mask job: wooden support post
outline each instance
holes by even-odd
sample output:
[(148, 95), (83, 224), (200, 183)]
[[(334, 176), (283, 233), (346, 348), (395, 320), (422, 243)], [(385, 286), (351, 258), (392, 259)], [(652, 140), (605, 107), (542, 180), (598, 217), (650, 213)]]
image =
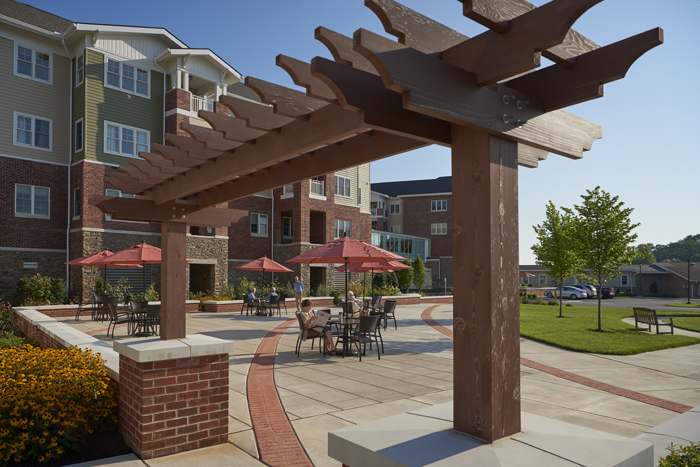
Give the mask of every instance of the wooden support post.
[(453, 256), (454, 312), (454, 428), (459, 431), (492, 442), (519, 432), (521, 428), (520, 399), (518, 269), (518, 212), (517, 143), (453, 124), (452, 130)]
[(186, 250), (186, 237), (187, 227), (186, 223), (161, 222), (162, 248), (161, 293), (161, 339), (167, 340), (172, 339), (181, 339), (186, 337), (185, 321), (186, 292), (186, 264), (185, 260)]

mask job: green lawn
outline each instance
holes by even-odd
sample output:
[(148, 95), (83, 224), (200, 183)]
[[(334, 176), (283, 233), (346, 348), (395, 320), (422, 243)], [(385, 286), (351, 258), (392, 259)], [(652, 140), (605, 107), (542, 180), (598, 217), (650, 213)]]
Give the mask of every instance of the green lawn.
[(670, 304), (666, 304), (666, 306), (673, 307), (692, 308), (700, 308), (700, 304), (696, 304), (678, 303), (668, 303)]
[(695, 317), (691, 318), (674, 319), (674, 327), (676, 327), (692, 331), (700, 332), (700, 317)]
[[(576, 351), (605, 354), (628, 355), (700, 343), (700, 339), (675, 335), (651, 335), (636, 331), (633, 325), (628, 325), (620, 320), (634, 315), (631, 309), (603, 308), (601, 315), (603, 332), (597, 332), (597, 307), (577, 306), (563, 308), (564, 318), (558, 318), (559, 307), (540, 305), (520, 305), (521, 336), (541, 342)], [(690, 312), (660, 312), (661, 317), (665, 314), (676, 316)]]

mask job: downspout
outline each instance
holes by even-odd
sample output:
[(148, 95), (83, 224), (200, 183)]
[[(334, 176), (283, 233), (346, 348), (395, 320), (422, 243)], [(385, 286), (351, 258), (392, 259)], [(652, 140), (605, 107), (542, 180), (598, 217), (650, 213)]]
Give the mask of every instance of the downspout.
[[(154, 60), (154, 65), (162, 72), (164, 81), (163, 84), (163, 108), (162, 131), (163, 137), (164, 139), (165, 131), (165, 111), (166, 113), (165, 107), (166, 103), (165, 102), (166, 99), (165, 96), (167, 92), (165, 84), (166, 78), (167, 78), (167, 74), (163, 68), (156, 62), (155, 57)], [(171, 87), (173, 85), (172, 81), (171, 83)]]
[[(69, 131), (71, 136), (69, 138), (69, 148), (67, 178), (67, 218), (66, 241), (66, 262), (70, 261), (70, 244), (71, 210), (71, 196), (72, 192), (71, 185), (71, 180), (72, 158), (74, 143), (73, 112), (72, 113), (73, 101), (73, 75), (74, 69), (72, 61), (72, 57), (68, 50), (65, 41), (65, 37), (61, 37), (61, 41), (65, 51), (68, 56), (70, 65), (69, 94)], [(66, 264), (66, 296), (70, 299), (70, 265)], [(84, 132), (84, 124), (83, 126), (83, 134)], [(86, 68), (84, 63), (84, 69)]]
[[(271, 246), (271, 250), (270, 259), (274, 260), (274, 220), (275, 216), (274, 189), (271, 190), (272, 198), (272, 206), (270, 226)], [(274, 283), (274, 272), (272, 272), (272, 283)]]

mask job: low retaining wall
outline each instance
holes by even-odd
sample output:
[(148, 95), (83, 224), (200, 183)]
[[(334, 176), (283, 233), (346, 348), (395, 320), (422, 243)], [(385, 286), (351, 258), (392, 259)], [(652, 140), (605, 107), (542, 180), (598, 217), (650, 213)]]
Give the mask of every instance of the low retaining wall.
[[(58, 317), (66, 317), (75, 316), (79, 305), (56, 305), (36, 306), (31, 308), (40, 312), (49, 317), (55, 318)], [(186, 312), (198, 312), (199, 300), (186, 300)], [(89, 313), (91, 304), (83, 304), (84, 309), (81, 315)], [(152, 301), (148, 304), (160, 304), (160, 301)], [(24, 308), (29, 308), (31, 307), (21, 307)]]
[(423, 304), (433, 303), (436, 304), (453, 304), (453, 296), (429, 296), (421, 297), (420, 303)]

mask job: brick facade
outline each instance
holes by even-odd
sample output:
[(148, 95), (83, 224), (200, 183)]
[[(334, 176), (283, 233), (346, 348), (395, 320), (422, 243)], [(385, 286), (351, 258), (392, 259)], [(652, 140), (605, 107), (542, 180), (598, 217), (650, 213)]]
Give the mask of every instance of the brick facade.
[(127, 445), (142, 459), (149, 459), (226, 442), (228, 429), (229, 381), (229, 354), (204, 356), (139, 363), (121, 354), (119, 367), (120, 383), (120, 430)]
[[(404, 223), (402, 233), (431, 239), (431, 248), (430, 257), (452, 256), (452, 210), (451, 195), (428, 195), (424, 196), (402, 197)], [(431, 200), (447, 200), (447, 210), (436, 212), (431, 211)], [(440, 235), (431, 235), (431, 224), (442, 223), (447, 224), (447, 233)]]

